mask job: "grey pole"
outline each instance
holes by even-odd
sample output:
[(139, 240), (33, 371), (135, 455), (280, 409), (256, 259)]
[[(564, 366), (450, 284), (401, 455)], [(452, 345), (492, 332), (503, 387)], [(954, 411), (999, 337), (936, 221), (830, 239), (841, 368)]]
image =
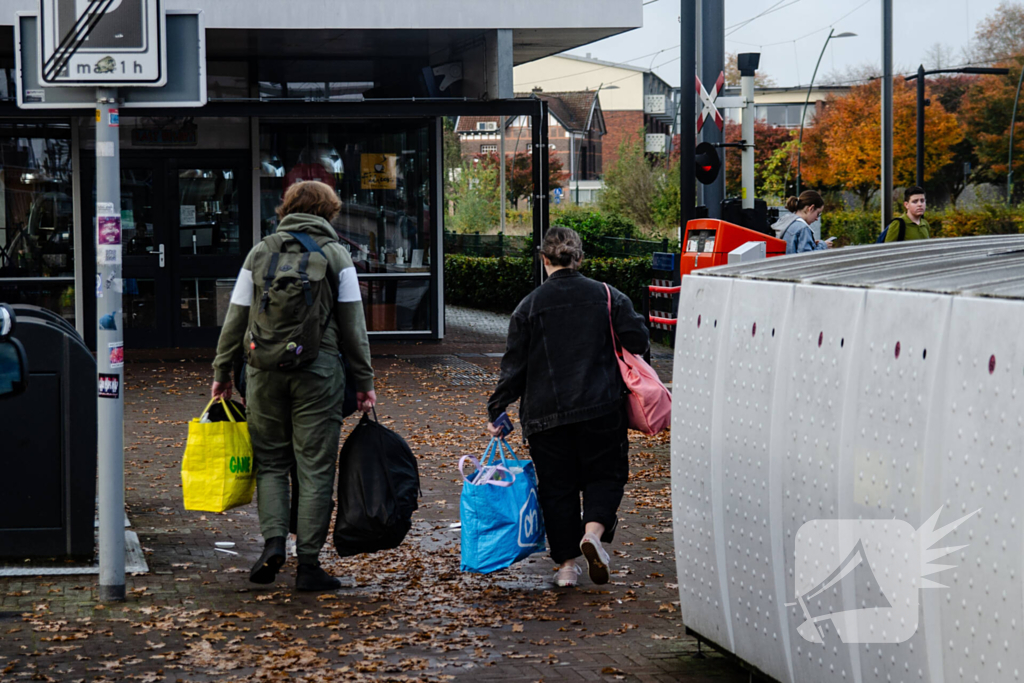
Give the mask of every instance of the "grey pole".
[[(701, 0), (702, 25), (700, 29), (702, 33), (702, 63), (701, 80), (709, 91), (724, 68), (724, 35), (725, 31), (724, 0)], [(704, 186), (704, 198), (709, 218), (721, 218), (721, 204), (725, 197), (725, 172), (723, 155), (723, 168), (715, 182)], [(724, 142), (723, 132), (709, 120), (702, 130), (704, 141), (714, 144)]]
[(917, 95), (916, 110), (916, 186), (924, 188), (924, 152), (925, 130), (925, 70), (923, 65), (919, 65), (917, 72), (916, 95)]
[(111, 120), (111, 110), (117, 111), (117, 88), (98, 88), (96, 134), (97, 294), (103, 295), (97, 298), (98, 438), (99, 550), (99, 601), (123, 601), (125, 597), (125, 565), (123, 423), (124, 374), (120, 361), (112, 368), (112, 350), (123, 346), (123, 326), (121, 284), (122, 266), (120, 217), (119, 138), (116, 115)]
[(893, 41), (892, 0), (882, 0), (882, 83), (881, 118), (881, 229), (884, 229), (892, 217), (893, 191)]
[(505, 147), (506, 137), (506, 118), (503, 114), (499, 119), (500, 136), (499, 151), (500, 198), (500, 227), (502, 237), (504, 237), (506, 226), (506, 151)]
[(754, 73), (751, 69), (749, 73), (743, 72), (741, 79), (741, 96), (743, 104), (742, 121), (742, 133), (745, 144), (741, 152), (742, 188), (741, 202), (744, 209), (753, 209), (755, 197), (755, 147), (754, 116), (755, 112), (754, 101)]
[(1012, 204), (1013, 178), (1013, 168), (1012, 164), (1013, 154), (1014, 132), (1016, 119), (1017, 107), (1021, 90), (1021, 86), (1024, 81), (1024, 65), (1021, 65), (1021, 73), (1018, 81), (1011, 118), (1010, 127), (1009, 152), (1007, 180), (1007, 204)]
[(695, 109), (696, 103), (695, 81), (696, 69), (696, 51), (694, 43), (697, 34), (696, 13), (696, 3), (691, 0), (680, 0), (680, 36), (681, 48), (680, 71), (681, 75), (680, 96), (680, 226), (679, 240), (683, 239), (687, 223), (695, 217), (696, 182), (695, 175), (695, 153), (696, 131)]

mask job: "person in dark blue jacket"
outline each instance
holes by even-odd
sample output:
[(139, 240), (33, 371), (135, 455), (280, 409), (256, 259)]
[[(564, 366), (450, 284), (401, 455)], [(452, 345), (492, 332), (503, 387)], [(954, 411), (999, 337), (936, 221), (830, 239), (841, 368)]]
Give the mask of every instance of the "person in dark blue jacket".
[(547, 280), (520, 302), (512, 316), (498, 384), (488, 403), (488, 431), (495, 437), (501, 432), (492, 424), (516, 399), (521, 399), (519, 414), (538, 476), (538, 493), (552, 558), (559, 566), (554, 579), (557, 586), (575, 586), (580, 572), (575, 559), (585, 554), (594, 583), (607, 583), (609, 576), (609, 556), (601, 544), (611, 542), (628, 473), (628, 426), (623, 397), (625, 389), (615, 355), (611, 332), (612, 325), (622, 346), (638, 356), (648, 349), (649, 337), (644, 318), (635, 312), (629, 297), (577, 272), (583, 258), (582, 240), (574, 230), (556, 226), (546, 232), (541, 251)]
[(816, 241), (810, 225), (820, 218), (824, 208), (824, 201), (819, 193), (812, 190), (801, 192), (799, 197), (788, 197), (786, 207), (795, 217), (780, 237), (787, 242), (787, 254), (792, 254), (818, 250), (823, 250), (831, 247), (831, 241)]

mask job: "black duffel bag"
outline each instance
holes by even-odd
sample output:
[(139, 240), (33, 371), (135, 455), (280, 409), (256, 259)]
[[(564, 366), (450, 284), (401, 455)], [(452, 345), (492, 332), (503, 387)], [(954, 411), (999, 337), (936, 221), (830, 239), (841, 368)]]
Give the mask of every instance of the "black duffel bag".
[(412, 514), (418, 508), (419, 482), (417, 461), (404, 439), (378, 422), (374, 411), (373, 419), (366, 413), (346, 440), (341, 450), (338, 470), (337, 491), (338, 502), (334, 530), (334, 543), (338, 554), (342, 557), (394, 548), (400, 545), (411, 527)]

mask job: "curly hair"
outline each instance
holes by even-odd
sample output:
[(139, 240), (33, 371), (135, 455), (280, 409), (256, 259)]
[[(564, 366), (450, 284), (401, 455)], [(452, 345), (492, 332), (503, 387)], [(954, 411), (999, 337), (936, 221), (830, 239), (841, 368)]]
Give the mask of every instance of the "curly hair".
[(321, 181), (300, 181), (291, 185), (285, 192), (282, 202), (275, 210), (278, 217), (282, 219), (287, 215), (295, 213), (303, 213), (319, 216), (329, 221), (336, 217), (340, 211), (342, 204), (331, 187)]

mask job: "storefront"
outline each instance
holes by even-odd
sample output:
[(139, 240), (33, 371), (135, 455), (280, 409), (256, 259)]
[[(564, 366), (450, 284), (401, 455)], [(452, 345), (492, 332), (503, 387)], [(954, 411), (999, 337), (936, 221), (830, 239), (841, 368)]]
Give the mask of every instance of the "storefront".
[[(339, 0), (339, 15), (327, 24), (378, 23), (358, 30), (321, 27), (323, 2), (261, 3), (258, 11), (242, 1), (194, 2), (167, 4), (169, 8), (202, 8), (206, 16), (208, 105), (197, 109), (123, 110), (120, 123), (122, 220), (124, 248), (123, 314), (126, 344), (131, 347), (213, 346), (224, 317), (236, 273), (252, 244), (277, 228), (274, 210), (287, 186), (299, 180), (319, 179), (333, 187), (344, 205), (334, 224), (359, 273), (368, 329), (374, 338), (435, 339), (444, 336), (443, 266), (442, 117), (479, 113), (530, 116), (540, 123), (547, 120), (543, 101), (511, 99), (511, 66), (639, 25), (639, 2), (606, 1), (621, 28), (579, 26), (586, 13), (578, 11), (564, 31), (505, 16), (507, 29), (493, 29), (494, 12), (467, 1), (453, 29), (420, 29), (409, 25), (416, 17), (401, 14), (400, 4), (417, 16), (426, 4), (451, 9), (452, 3), (391, 1), (398, 13), (386, 21)], [(56, 311), (77, 326), (91, 346), (94, 336), (95, 284), (94, 189), (95, 120), (83, 110), (19, 111), (15, 103), (13, 20), (16, 10), (32, 10), (34, 3), (17, 1), (0, 9), (0, 300), (41, 306)], [(534, 228), (544, 230), (546, 205), (538, 201)], [(547, 149), (542, 125), (537, 126), (533, 149)], [(544, 197), (544, 174), (538, 174), (538, 196)]]

